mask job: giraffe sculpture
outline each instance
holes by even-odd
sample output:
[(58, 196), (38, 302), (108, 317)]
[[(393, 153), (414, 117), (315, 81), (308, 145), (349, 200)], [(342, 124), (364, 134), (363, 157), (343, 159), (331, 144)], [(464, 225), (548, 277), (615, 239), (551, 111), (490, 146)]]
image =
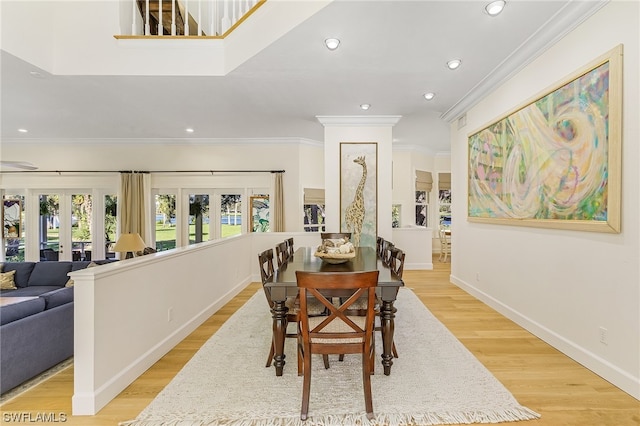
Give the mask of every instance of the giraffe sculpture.
[(356, 189), (354, 198), (347, 208), (345, 214), (345, 222), (348, 230), (352, 233), (354, 246), (360, 246), (360, 239), (365, 213), (365, 209), (363, 191), (367, 176), (366, 158), (363, 156), (355, 158), (354, 163), (359, 164), (363, 169), (362, 176)]

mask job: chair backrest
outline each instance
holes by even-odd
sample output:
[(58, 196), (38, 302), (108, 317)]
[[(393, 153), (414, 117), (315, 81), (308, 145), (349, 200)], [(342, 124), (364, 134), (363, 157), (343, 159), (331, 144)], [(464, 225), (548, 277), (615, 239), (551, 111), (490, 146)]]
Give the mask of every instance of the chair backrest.
[(447, 227), (440, 227), (439, 232), (439, 236), (441, 245), (446, 246), (450, 245), (450, 237), (447, 233), (448, 229)]
[(393, 273), (400, 278), (402, 278), (403, 272), (404, 267), (405, 255), (404, 251), (394, 246), (391, 250), (391, 259), (389, 263), (389, 266), (392, 272)]
[(351, 242), (351, 237), (352, 233), (350, 232), (341, 232), (339, 233), (321, 233), (321, 238), (322, 240), (329, 239), (333, 239), (348, 238)]
[(391, 260), (391, 250), (395, 247), (393, 243), (387, 240), (384, 240), (382, 246), (381, 258), (382, 260), (385, 265), (389, 265), (389, 264)]
[(275, 271), (273, 261), (273, 249), (268, 249), (258, 254), (258, 257), (260, 269), (262, 283), (264, 284), (272, 279)]
[(381, 257), (382, 249), (382, 247), (384, 240), (383, 238), (378, 236), (376, 239), (376, 251), (377, 257)]
[[(360, 352), (363, 342), (366, 347), (370, 347), (374, 326), (376, 294), (379, 270), (360, 272), (314, 272), (296, 271), (297, 284), (300, 292), (300, 315), (302, 336), (305, 344), (330, 346), (345, 351), (336, 353), (347, 353), (357, 347)], [(349, 316), (345, 314), (351, 305), (361, 297), (365, 297), (367, 301), (366, 316)], [(310, 316), (308, 309), (308, 298), (315, 298), (327, 308), (328, 314), (324, 316)], [(333, 301), (340, 299), (342, 303), (338, 306), (334, 305)]]
[(273, 306), (273, 305), (269, 290), (265, 286), (265, 284), (273, 279), (275, 272), (273, 262), (273, 249), (268, 249), (258, 254), (259, 265), (263, 287), (269, 306)]
[(276, 245), (276, 258), (278, 267), (282, 266), (282, 265), (288, 261), (288, 256), (287, 245), (285, 241), (282, 242)]
[(293, 257), (294, 253), (294, 238), (292, 237), (285, 240), (285, 241), (287, 248), (287, 254), (289, 259), (291, 259)]

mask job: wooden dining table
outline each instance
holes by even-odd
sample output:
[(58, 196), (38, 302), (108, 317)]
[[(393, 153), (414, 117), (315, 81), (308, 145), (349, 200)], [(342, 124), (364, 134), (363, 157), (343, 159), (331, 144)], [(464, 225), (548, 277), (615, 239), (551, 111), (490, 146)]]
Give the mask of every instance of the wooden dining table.
[(285, 363), (284, 344), (287, 325), (287, 314), (288, 308), (284, 305), (287, 298), (298, 294), (296, 271), (319, 272), (342, 272), (379, 271), (378, 283), (376, 291), (378, 297), (381, 301), (380, 313), (383, 347), (383, 352), (381, 356), (385, 375), (389, 375), (393, 361), (392, 349), (396, 309), (394, 304), (400, 287), (404, 286), (402, 279), (396, 275), (378, 257), (374, 248), (370, 247), (355, 247), (356, 254), (354, 258), (344, 263), (332, 264), (315, 256), (316, 247), (300, 247), (294, 253), (293, 257), (277, 270), (272, 281), (266, 283), (265, 286), (270, 292), (273, 303), (272, 313), (273, 321), (273, 335), (275, 350), (274, 363), (276, 371), (276, 376), (281, 376)]

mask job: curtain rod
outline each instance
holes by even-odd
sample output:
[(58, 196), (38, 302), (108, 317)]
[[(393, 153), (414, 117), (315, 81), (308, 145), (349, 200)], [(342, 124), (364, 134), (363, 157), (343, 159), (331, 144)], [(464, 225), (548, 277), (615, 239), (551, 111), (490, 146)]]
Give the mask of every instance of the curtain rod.
[(54, 170), (15, 170), (13, 171), (0, 171), (0, 174), (9, 173), (55, 173), (59, 174), (66, 173), (140, 173), (144, 174), (157, 173), (209, 173), (211, 174), (220, 173), (285, 173), (285, 170), (172, 170), (174, 171), (164, 170), (138, 171), (134, 170)]

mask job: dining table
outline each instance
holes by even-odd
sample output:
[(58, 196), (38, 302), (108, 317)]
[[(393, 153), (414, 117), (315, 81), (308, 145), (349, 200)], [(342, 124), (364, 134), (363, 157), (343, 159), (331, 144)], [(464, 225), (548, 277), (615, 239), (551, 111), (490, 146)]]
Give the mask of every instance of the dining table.
[(287, 323), (287, 315), (288, 309), (285, 305), (286, 298), (297, 296), (298, 292), (296, 271), (317, 272), (346, 272), (379, 271), (376, 293), (380, 301), (380, 315), (383, 352), (381, 356), (385, 375), (390, 375), (393, 358), (392, 351), (394, 328), (394, 320), (397, 310), (394, 305), (399, 290), (404, 284), (401, 277), (397, 276), (377, 255), (376, 250), (372, 247), (355, 247), (355, 257), (343, 263), (332, 263), (315, 256), (316, 247), (299, 247), (291, 258), (286, 263), (279, 267), (271, 281), (265, 283), (265, 287), (270, 293), (273, 304), (272, 310), (273, 326), (273, 340), (275, 348), (274, 363), (277, 376), (282, 376), (285, 361), (284, 346)]

